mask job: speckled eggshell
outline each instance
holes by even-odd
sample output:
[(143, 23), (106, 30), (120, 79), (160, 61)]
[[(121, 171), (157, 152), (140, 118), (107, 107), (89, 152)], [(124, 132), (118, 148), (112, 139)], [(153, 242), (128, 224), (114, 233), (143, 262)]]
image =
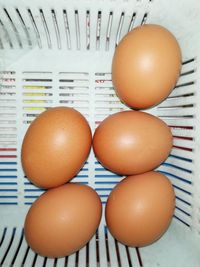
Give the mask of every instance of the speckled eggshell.
[(21, 154), (22, 165), (27, 178), (38, 187), (46, 188), (50, 188), (62, 185), (72, 179), (79, 171), (85, 162), (89, 154), (91, 148), (92, 138), (91, 130), (88, 123), (82, 114), (73, 108), (63, 107), (54, 107), (42, 113), (32, 122), (27, 131), (23, 140)]
[(108, 228), (112, 235), (120, 242), (128, 246), (137, 247), (146, 246), (158, 240), (165, 232), (168, 228), (171, 222), (175, 207), (175, 195), (173, 187), (168, 178), (162, 174), (158, 172), (151, 171), (143, 174), (128, 177), (121, 181), (112, 191), (108, 198), (105, 214)]
[(113, 58), (112, 67), (112, 80), (118, 96), (125, 104), (135, 109), (146, 109), (156, 105), (164, 100), (171, 92), (176, 84), (180, 74), (182, 61), (181, 50), (177, 41), (173, 34), (165, 28), (159, 25), (151, 24), (146, 24), (137, 27), (124, 36), (124, 37), (116, 48)]
[(77, 183), (70, 183), (56, 188), (50, 189), (39, 197), (32, 205), (28, 212), (25, 220), (24, 229), (25, 237), (28, 244), (32, 250), (42, 256), (54, 258), (55, 257), (65, 257), (75, 252), (84, 246), (92, 237), (95, 233), (97, 229), (101, 219), (102, 208), (100, 199), (96, 192), (89, 186)]
[(93, 147), (96, 157), (104, 167), (115, 173), (123, 175), (129, 175), (143, 173), (152, 170), (161, 164), (168, 156), (171, 150), (173, 143), (173, 139), (171, 131), (167, 124), (159, 118), (144, 112), (138, 111), (123, 111), (109, 116), (103, 121), (100, 124), (95, 131), (93, 139)]

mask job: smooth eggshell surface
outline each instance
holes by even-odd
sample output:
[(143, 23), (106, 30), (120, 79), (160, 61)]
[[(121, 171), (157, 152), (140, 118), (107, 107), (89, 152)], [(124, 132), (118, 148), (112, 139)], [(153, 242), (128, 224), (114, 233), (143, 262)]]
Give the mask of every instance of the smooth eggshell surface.
[(143, 173), (152, 170), (161, 164), (168, 156), (171, 150), (173, 138), (170, 128), (160, 119), (147, 113), (139, 111), (123, 111), (109, 116), (103, 121), (100, 124), (95, 131), (93, 139), (93, 148), (96, 156), (103, 166), (113, 172), (123, 175), (129, 175)]
[(145, 109), (156, 105), (165, 99), (171, 92), (175, 85), (180, 74), (182, 60), (181, 51), (178, 42), (171, 32), (161, 26), (152, 24), (147, 24), (135, 28), (124, 37), (117, 47), (114, 54), (112, 65), (112, 80), (118, 96), (125, 104), (135, 109)]
[(167, 229), (171, 222), (175, 207), (175, 196), (173, 188), (169, 179), (160, 173), (151, 171), (144, 174), (134, 176), (130, 176), (126, 178), (115, 187), (110, 194), (107, 202), (105, 214), (106, 214), (106, 223), (112, 235), (120, 242), (128, 246), (139, 247), (148, 245), (160, 238)]
[(55, 107), (57, 108), (52, 108), (40, 114), (30, 125), (25, 135), (22, 146), (21, 156), (23, 169), (28, 179), (38, 187), (46, 188), (50, 188), (62, 185), (74, 177), (79, 171), (85, 162), (89, 154), (91, 148), (92, 138), (91, 130), (88, 123), (81, 113), (72, 108), (64, 107)]
[(43, 256), (50, 257), (63, 257), (71, 254), (83, 247), (93, 236), (100, 222), (102, 209), (100, 198), (94, 190), (88, 186), (75, 183), (68, 183), (68, 184), (55, 188), (49, 190), (38, 198), (32, 205), (27, 214), (25, 221), (24, 232), (25, 230), (25, 237), (30, 247), (37, 253)]

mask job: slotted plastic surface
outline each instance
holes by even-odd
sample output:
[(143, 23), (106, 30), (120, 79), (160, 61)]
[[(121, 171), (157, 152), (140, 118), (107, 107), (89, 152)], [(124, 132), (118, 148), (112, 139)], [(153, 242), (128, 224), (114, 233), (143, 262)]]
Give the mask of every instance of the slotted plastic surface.
[[(131, 0), (93, 0), (57, 1), (49, 0), (44, 3), (38, 0), (31, 3), (15, 0), (0, 0), (0, 213), (1, 217), (0, 228), (0, 266), (28, 267), (32, 266), (103, 267), (153, 267), (157, 266), (200, 267), (200, 169), (199, 165), (200, 125), (200, 98), (199, 94), (200, 82), (199, 60), (200, 48), (199, 17), (200, 5), (199, 1)], [(106, 227), (104, 216), (96, 234), (84, 248), (69, 257), (58, 259), (44, 258), (35, 254), (28, 246), (23, 235), (23, 224), (26, 213), (30, 206), (44, 191), (32, 185), (24, 175), (21, 165), (20, 156), (21, 142), (28, 126), (41, 112), (51, 107), (60, 105), (73, 107), (80, 111), (89, 122), (93, 132), (103, 119), (113, 113), (128, 109), (116, 96), (111, 79), (111, 65), (114, 49), (124, 35), (133, 28), (144, 23), (157, 23), (165, 26), (175, 34), (182, 48), (183, 58), (181, 75), (176, 86), (168, 98), (158, 106), (147, 111), (163, 119), (171, 128), (174, 138), (174, 144), (170, 156), (158, 169), (172, 181), (176, 194), (176, 207), (173, 222), (166, 234), (157, 242), (145, 248), (129, 248), (114, 240)], [(87, 184), (95, 189), (101, 198), (104, 211), (107, 198), (113, 187), (123, 178), (104, 169), (96, 159), (92, 151), (80, 173), (73, 180)]]

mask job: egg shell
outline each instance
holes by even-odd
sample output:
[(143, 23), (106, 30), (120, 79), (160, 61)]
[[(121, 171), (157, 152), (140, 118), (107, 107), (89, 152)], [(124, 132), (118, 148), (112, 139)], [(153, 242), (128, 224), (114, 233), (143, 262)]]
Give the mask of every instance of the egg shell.
[(105, 213), (107, 226), (112, 235), (120, 242), (128, 246), (139, 247), (148, 245), (154, 242), (162, 236), (168, 228), (172, 219), (175, 207), (175, 196), (173, 186), (167, 177), (160, 173), (152, 171), (147, 173), (133, 176), (128, 176), (123, 180), (114, 188), (109, 196), (106, 207)]
[(180, 47), (174, 35), (165, 28), (159, 25), (151, 24), (145, 24), (134, 29), (127, 34), (118, 45), (115, 51), (112, 64), (112, 80), (118, 96), (125, 104), (135, 109), (145, 109), (156, 105), (161, 102), (170, 94), (174, 87), (180, 74), (182, 59)]
[(95, 191), (91, 188), (89, 186), (77, 183), (69, 183), (67, 184), (56, 188), (50, 189), (39, 197), (32, 205), (27, 214), (24, 227), (25, 237), (27, 242), (31, 249), (40, 255), (53, 258), (56, 257), (62, 257), (67, 256), (75, 252), (84, 246), (92, 237), (95, 233), (100, 222), (102, 210), (101, 202), (99, 197)]
[(37, 186), (44, 188), (50, 188), (62, 185), (72, 179), (80, 170), (88, 157), (91, 148), (92, 138), (92, 134), (88, 123), (82, 114), (73, 108), (63, 107), (54, 107), (40, 114), (30, 125), (25, 135), (22, 145), (21, 155), (22, 165), (25, 173), (29, 180)]
[(93, 139), (93, 147), (96, 157), (104, 167), (115, 173), (123, 175), (129, 175), (143, 173), (152, 170), (161, 164), (168, 156), (172, 147), (173, 139), (171, 131), (164, 121), (154, 116), (144, 112), (138, 111), (130, 111), (132, 110), (116, 113), (111, 115), (101, 122), (95, 131)]

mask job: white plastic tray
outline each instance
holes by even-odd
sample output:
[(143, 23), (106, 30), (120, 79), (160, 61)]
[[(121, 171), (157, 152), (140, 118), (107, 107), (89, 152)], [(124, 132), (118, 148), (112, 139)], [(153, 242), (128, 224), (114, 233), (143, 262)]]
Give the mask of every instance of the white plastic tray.
[[(179, 267), (200, 267), (200, 168), (199, 164), (200, 154), (200, 98), (199, 94), (200, 80), (199, 56), (200, 52), (200, 2), (196, 0), (189, 1), (143, 0), (61, 0), (57, 1), (47, 0), (42, 2), (37, 0), (31, 2), (16, 0), (0, 0), (0, 159), (0, 266), (57, 266), (80, 267), (84, 266), (139, 267), (153, 267), (157, 266), (166, 267), (174, 266)], [(105, 227), (104, 215), (97, 233), (85, 248), (69, 257), (61, 259), (47, 259), (39, 256), (29, 249), (23, 235), (23, 225), (24, 217), (30, 205), (43, 191), (30, 184), (24, 176), (21, 166), (20, 157), (21, 144), (25, 131), (32, 120), (41, 112), (49, 107), (63, 105), (76, 108), (87, 118), (93, 131), (100, 121), (110, 114), (127, 109), (116, 96), (111, 82), (111, 62), (115, 47), (122, 37), (132, 28), (143, 23), (155, 23), (163, 25), (175, 34), (181, 46), (183, 54), (182, 74), (175, 88), (168, 99), (158, 106), (148, 111), (160, 117), (171, 127), (174, 137), (174, 146), (168, 159), (159, 169), (165, 173), (171, 180), (174, 186), (176, 194), (176, 208), (173, 222), (166, 234), (157, 242), (150, 246), (138, 249), (125, 247), (113, 239)], [(104, 207), (110, 191), (122, 178), (107, 171), (98, 163), (92, 150), (89, 159), (74, 181), (81, 181), (96, 189), (101, 198)]]

